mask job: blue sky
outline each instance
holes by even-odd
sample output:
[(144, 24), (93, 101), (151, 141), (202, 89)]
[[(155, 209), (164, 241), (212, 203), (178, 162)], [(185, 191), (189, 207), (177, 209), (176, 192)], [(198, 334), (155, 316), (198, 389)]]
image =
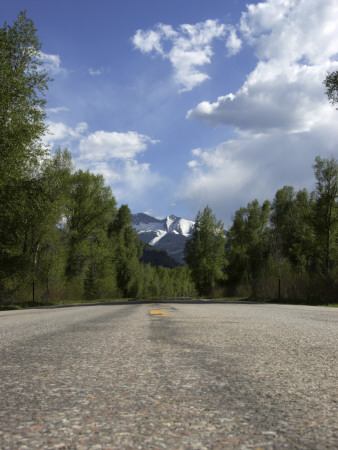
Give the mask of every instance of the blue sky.
[(202, 0), (71, 0), (2, 0), (0, 7), (1, 22), (12, 23), (21, 10), (25, 10), (36, 26), (42, 45), (42, 57), (53, 79), (47, 95), (48, 123), (51, 134), (44, 138), (53, 150), (60, 145), (71, 150), (76, 168), (103, 174), (119, 204), (127, 202), (133, 213), (146, 212), (157, 217), (173, 214), (193, 220), (198, 210), (209, 204), (217, 216), (229, 227), (234, 211), (254, 199), (272, 199), (277, 189), (285, 185), (312, 190), (315, 184), (312, 167), (315, 156), (329, 157), (338, 155), (338, 111), (328, 103), (322, 82), (328, 71), (338, 70), (338, 0)]

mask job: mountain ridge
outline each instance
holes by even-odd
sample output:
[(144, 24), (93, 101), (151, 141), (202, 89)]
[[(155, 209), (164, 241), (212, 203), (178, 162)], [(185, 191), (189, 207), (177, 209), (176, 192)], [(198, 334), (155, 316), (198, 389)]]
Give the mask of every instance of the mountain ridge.
[(174, 215), (170, 215), (163, 219), (158, 219), (144, 213), (132, 214), (132, 224), (138, 234), (140, 239), (145, 243), (155, 248), (166, 250), (170, 256), (181, 264), (185, 264), (183, 255), (186, 241), (191, 238), (194, 228), (194, 222)]

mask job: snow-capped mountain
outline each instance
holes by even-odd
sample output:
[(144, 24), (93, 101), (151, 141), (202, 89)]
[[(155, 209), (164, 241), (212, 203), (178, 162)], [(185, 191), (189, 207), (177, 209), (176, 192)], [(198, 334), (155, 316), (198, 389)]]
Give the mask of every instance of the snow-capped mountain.
[(171, 215), (162, 220), (155, 218), (143, 213), (140, 213), (132, 216), (133, 225), (142, 241), (150, 245), (160, 249), (166, 250), (170, 256), (171, 256), (181, 263), (184, 263), (183, 258), (183, 252), (186, 241), (191, 237), (194, 229), (194, 223), (195, 222)]

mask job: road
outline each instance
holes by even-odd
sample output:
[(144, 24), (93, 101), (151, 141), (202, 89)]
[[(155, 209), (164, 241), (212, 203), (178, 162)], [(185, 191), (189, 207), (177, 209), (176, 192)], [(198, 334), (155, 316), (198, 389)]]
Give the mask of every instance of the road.
[(247, 304), (180, 304), (174, 303), (107, 305), (0, 312), (0, 449), (163, 449), (278, 449), (283, 448), (306, 449), (332, 449), (338, 447), (337, 420), (337, 361), (338, 309), (300, 306)]

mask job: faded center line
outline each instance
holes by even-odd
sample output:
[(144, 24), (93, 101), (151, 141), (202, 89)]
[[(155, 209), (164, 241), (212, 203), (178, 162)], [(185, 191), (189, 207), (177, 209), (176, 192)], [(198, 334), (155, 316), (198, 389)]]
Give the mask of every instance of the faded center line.
[(150, 313), (153, 316), (168, 316), (168, 313), (162, 310), (151, 310)]

